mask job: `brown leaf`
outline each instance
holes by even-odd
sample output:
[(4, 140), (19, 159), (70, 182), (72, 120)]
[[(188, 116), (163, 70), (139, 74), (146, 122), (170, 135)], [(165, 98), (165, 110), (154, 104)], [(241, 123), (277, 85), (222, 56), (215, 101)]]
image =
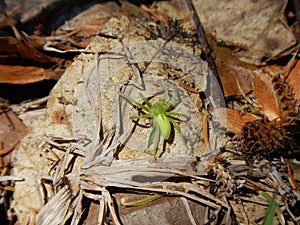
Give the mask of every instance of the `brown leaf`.
[[(296, 103), (300, 104), (300, 78), (300, 62), (299, 60), (295, 60), (292, 64), (289, 69), (282, 74), (284, 76), (282, 77), (287, 77), (287, 81), (289, 85), (292, 89), (292, 93), (294, 94), (294, 99), (298, 102)], [(285, 70), (285, 66), (271, 65), (266, 67), (265, 66), (265, 70), (271, 74), (273, 76), (276, 74)]]
[[(103, 26), (110, 18), (111, 17), (102, 17), (104, 18), (99, 18), (89, 21), (89, 23), (87, 24), (85, 24), (79, 27), (76, 32), (75, 32), (72, 34), (83, 38), (75, 38), (67, 37), (67, 41), (69, 42), (73, 45), (80, 48), (86, 48), (90, 42), (91, 42), (94, 37), (94, 33), (95, 34), (101, 30)], [(67, 34), (66, 34), (67, 36), (69, 35)]]
[(2, 54), (13, 53), (17, 53), (18, 51), (18, 47), (17, 49), (18, 44), (18, 40), (16, 38), (10, 37), (0, 37), (0, 53)]
[(166, 14), (164, 14), (160, 12), (155, 8), (153, 7), (149, 7), (143, 4), (142, 3), (141, 7), (143, 10), (151, 14), (154, 19), (163, 23), (163, 24), (167, 24), (168, 20), (169, 20), (169, 16)]
[(253, 1), (235, 1), (219, 0), (217, 5), (215, 1), (200, 0), (194, 1), (196, 9), (206, 33), (216, 33), (218, 37), (226, 42), (228, 41), (245, 47), (249, 49), (248, 51), (242, 51), (235, 53), (242, 61), (259, 65), (270, 59), (277, 58), (284, 55), (288, 55), (292, 46), (296, 44), (296, 39), (292, 31), (283, 18), (284, 16), (287, 0), (283, 0), (271, 1), (267, 0)]
[(0, 79), (0, 83), (21, 84), (27, 84), (44, 80), (45, 76), (44, 75), (44, 69), (39, 67), (31, 66), (10, 65), (0, 65), (0, 72), (1, 70)]
[(226, 108), (218, 108), (213, 110), (213, 115), (216, 121), (220, 123), (221, 125), (222, 126), (226, 128), (228, 132), (231, 132), (237, 135), (239, 135), (242, 127), (244, 123), (258, 119), (258, 117), (254, 115), (249, 113), (243, 114), (241, 114), (241, 112), (237, 110)]
[(278, 98), (273, 87), (272, 78), (272, 76), (268, 73), (264, 71), (260, 70), (256, 70), (253, 74), (253, 94), (256, 100), (257, 100), (261, 107), (260, 109), (264, 115), (266, 115), (270, 121), (277, 118), (281, 115), (280, 109), (277, 102)]
[(49, 56), (42, 53), (41, 52), (42, 47), (46, 42), (41, 38), (32, 38), (23, 32), (22, 31), (19, 39), (18, 37), (18, 47), (19, 53), (23, 58), (30, 59), (34, 60), (41, 63), (54, 63), (58, 61), (58, 59), (54, 57)]
[[(2, 107), (0, 104), (0, 131), (1, 129), (0, 138), (0, 145), (2, 145), (3, 149), (7, 149), (16, 145), (21, 138), (26, 134), (27, 130), (25, 126), (17, 116), (11, 109), (7, 107), (2, 105)], [(6, 164), (9, 163), (8, 160)]]
[[(232, 56), (232, 52), (230, 48), (226, 48), (218, 45), (217, 46), (215, 36), (209, 35), (208, 37), (212, 46), (214, 50), (214, 54), (217, 56), (215, 61), (217, 66), (221, 81), (225, 97), (239, 95), (246, 94), (252, 90), (251, 81), (252, 72), (256, 67), (243, 62), (237, 59), (236, 57)], [(238, 84), (240, 87), (239, 89)]]
[(46, 63), (57, 62), (57, 60), (55, 57), (51, 57), (46, 55), (41, 52), (42, 49), (44, 44), (46, 43), (46, 39), (37, 37), (36, 38), (30, 37), (25, 33), (18, 30), (14, 24), (14, 23), (7, 13), (3, 7), (0, 7), (0, 9), (4, 15), (8, 24), (10, 25), (13, 30), (16, 37), (16, 41), (11, 38), (10, 38), (5, 41), (11, 41), (9, 42), (13, 43), (17, 50), (17, 52), (22, 58), (31, 59), (41, 63)]
[(293, 93), (295, 96), (294, 97), (297, 102), (298, 106), (300, 103), (300, 62), (298, 59), (295, 64), (291, 69), (290, 71), (286, 71), (288, 72), (284, 75), (288, 76), (287, 81), (292, 89)]

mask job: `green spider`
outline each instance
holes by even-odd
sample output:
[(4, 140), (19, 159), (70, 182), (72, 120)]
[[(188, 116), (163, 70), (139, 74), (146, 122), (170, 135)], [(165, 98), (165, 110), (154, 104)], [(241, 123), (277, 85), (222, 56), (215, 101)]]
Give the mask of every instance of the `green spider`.
[(178, 93), (174, 88), (174, 93), (171, 99), (167, 100), (169, 92), (166, 87), (160, 84), (160, 86), (165, 90), (163, 98), (159, 101), (153, 104), (145, 97), (140, 93), (139, 94), (143, 101), (143, 103), (137, 102), (128, 96), (127, 96), (122, 93), (120, 93), (121, 96), (143, 112), (143, 114), (138, 116), (131, 116), (130, 119), (132, 120), (145, 118), (148, 119), (152, 119), (152, 126), (153, 128), (150, 134), (148, 142), (148, 147), (154, 143), (154, 159), (156, 160), (157, 156), (157, 152), (160, 139), (160, 135), (167, 141), (170, 137), (173, 126), (182, 139), (184, 144), (186, 145), (186, 141), (182, 133), (180, 128), (175, 120), (180, 120), (175, 117), (184, 117), (188, 119), (186, 115), (171, 111), (174, 103), (178, 97)]

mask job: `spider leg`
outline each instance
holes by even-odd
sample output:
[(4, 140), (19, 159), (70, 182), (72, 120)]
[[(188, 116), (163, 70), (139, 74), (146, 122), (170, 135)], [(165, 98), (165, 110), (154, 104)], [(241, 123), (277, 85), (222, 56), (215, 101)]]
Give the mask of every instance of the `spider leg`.
[(160, 139), (160, 132), (158, 124), (157, 125), (154, 121), (154, 126), (150, 134), (148, 142), (148, 148), (154, 141), (154, 151), (153, 156), (154, 154), (154, 160), (158, 159), (157, 158), (157, 152)]
[(148, 118), (152, 118), (154, 117), (149, 114), (142, 114), (144, 115), (136, 116), (131, 116), (129, 117), (131, 120), (136, 119)]
[(160, 83), (156, 82), (155, 84), (156, 86), (160, 86), (164, 91), (163, 100), (162, 98), (161, 102), (163, 105), (166, 103), (168, 96), (168, 88), (162, 83)]
[(154, 105), (152, 105), (150, 101), (149, 103), (149, 101), (143, 94), (139, 93), (140, 96), (148, 107), (149, 108), (150, 108)]
[(174, 128), (181, 137), (182, 140), (185, 146), (187, 147), (187, 143), (186, 139), (182, 133), (180, 128), (174, 119), (169, 118), (169, 120), (172, 124)]
[(166, 110), (167, 110), (171, 107), (178, 97), (178, 92), (176, 88), (174, 88), (173, 91), (173, 95), (171, 99), (167, 101), (167, 103), (165, 105)]
[(166, 116), (171, 117), (169, 116), (174, 117), (184, 117), (186, 120), (187, 121), (190, 119), (187, 115), (175, 112), (166, 112), (166, 114), (165, 112)]
[[(119, 93), (122, 97), (128, 101), (133, 105), (135, 105), (145, 111), (148, 112), (151, 110), (146, 106), (138, 102), (137, 102), (130, 97), (122, 93)], [(148, 100), (147, 101), (151, 104)], [(146, 101), (145, 103), (147, 104)]]

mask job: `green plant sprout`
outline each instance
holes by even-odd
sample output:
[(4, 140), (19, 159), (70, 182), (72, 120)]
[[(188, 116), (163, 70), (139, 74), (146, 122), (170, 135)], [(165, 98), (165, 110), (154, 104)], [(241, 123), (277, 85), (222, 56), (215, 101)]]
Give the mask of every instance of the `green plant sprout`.
[(164, 90), (164, 94), (163, 98), (159, 101), (153, 104), (144, 96), (140, 92), (139, 94), (143, 101), (143, 103), (137, 102), (128, 96), (127, 96), (122, 93), (120, 93), (121, 96), (132, 104), (139, 109), (143, 111), (143, 114), (138, 116), (131, 116), (130, 119), (132, 120), (145, 118), (148, 119), (152, 119), (152, 126), (153, 128), (150, 134), (148, 141), (148, 147), (154, 143), (154, 159), (157, 160), (157, 151), (161, 135), (166, 141), (170, 138), (172, 127), (173, 126), (182, 139), (184, 144), (186, 145), (186, 141), (182, 133), (180, 128), (175, 120), (180, 120), (175, 117), (184, 117), (187, 119), (186, 115), (175, 112), (172, 111), (173, 105), (178, 97), (178, 93), (176, 89), (173, 89), (173, 95), (168, 101), (169, 92), (167, 88), (163, 85), (159, 84)]
[(273, 225), (274, 223), (275, 213), (277, 214), (277, 218), (279, 221), (281, 225), (285, 225), (286, 224), (285, 221), (283, 214), (280, 208), (280, 207), (276, 201), (276, 195), (274, 192), (272, 196), (271, 196), (265, 192), (261, 191), (260, 190), (259, 194), (269, 201), (269, 205), (266, 212), (262, 225)]

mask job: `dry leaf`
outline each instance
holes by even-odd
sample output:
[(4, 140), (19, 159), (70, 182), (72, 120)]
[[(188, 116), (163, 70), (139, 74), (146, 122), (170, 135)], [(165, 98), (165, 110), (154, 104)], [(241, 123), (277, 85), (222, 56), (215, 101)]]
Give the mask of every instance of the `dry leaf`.
[(11, 158), (12, 154), (9, 154), (16, 146), (21, 138), (26, 134), (27, 130), (25, 126), (13, 111), (9, 108), (4, 105), (0, 106), (0, 149), (2, 150), (0, 156), (0, 171), (2, 175), (7, 175), (3, 172), (6, 170), (2, 168), (5, 166), (10, 166), (11, 164)]
[(265, 67), (265, 70), (271, 74), (273, 76), (278, 73), (281, 72), (283, 76), (283, 77), (287, 77), (287, 81), (289, 85), (292, 89), (292, 93), (294, 94), (294, 98), (297, 102), (299, 105), (300, 103), (300, 62), (299, 60), (295, 60), (287, 70), (285, 72), (285, 66), (272, 65)]
[(159, 21), (163, 23), (163, 24), (167, 24), (168, 20), (169, 20), (169, 16), (165, 14), (158, 11), (157, 8), (151, 7), (147, 7), (146, 5), (142, 4), (141, 7), (143, 10), (151, 14), (153, 18), (157, 21)]
[(22, 137), (24, 136), (27, 131), (26, 127), (25, 126), (15, 113), (9, 108), (4, 107), (4, 108), (0, 106), (0, 131), (1, 129), (0, 137), (0, 141), (6, 142), (4, 144), (4, 148), (11, 145)]
[(255, 98), (261, 106), (260, 110), (270, 121), (280, 117), (281, 114), (280, 109), (277, 102), (278, 101), (278, 97), (275, 92), (272, 81), (272, 76), (268, 73), (261, 70), (258, 70), (253, 72), (253, 94)]
[(21, 34), (20, 38), (18, 38), (18, 47), (19, 53), (23, 58), (30, 59), (34, 60), (41, 63), (53, 63), (58, 62), (58, 59), (54, 57), (43, 54), (41, 51), (46, 41), (41, 38), (32, 38), (23, 32), (19, 33)]
[(4, 8), (0, 6), (0, 9), (4, 15), (8, 23), (14, 32), (15, 35), (17, 39), (16, 41), (17, 45), (16, 45), (18, 52), (18, 53), (22, 58), (31, 59), (41, 63), (46, 63), (57, 62), (57, 60), (55, 57), (51, 57), (44, 54), (40, 51), (44, 48), (43, 47), (46, 42), (46, 40), (42, 38), (33, 38), (29, 36), (24, 32), (20, 32), (16, 27)]
[(294, 97), (298, 104), (299, 106), (300, 102), (300, 62), (298, 59), (295, 65), (287, 75), (288, 76), (287, 80), (295, 95)]
[(18, 42), (19, 41), (15, 38), (11, 37), (0, 37), (0, 48), (1, 58), (3, 58), (3, 54), (17, 54), (18, 50), (17, 48)]
[(213, 110), (213, 115), (218, 123), (219, 121), (221, 125), (221, 126), (225, 127), (228, 131), (233, 133), (239, 135), (241, 131), (241, 129), (244, 123), (258, 119), (258, 117), (254, 115), (249, 113), (243, 114), (241, 114), (241, 112), (237, 110), (226, 108), (218, 108)]
[(30, 66), (12, 65), (0, 65), (1, 74), (0, 75), (0, 83), (21, 84), (27, 84), (36, 82), (44, 80), (44, 69), (39, 67)]
[(218, 37), (226, 42), (230, 42), (244, 46), (250, 50), (246, 51), (242, 51), (237, 54), (241, 60), (249, 63), (260, 64), (270, 59), (274, 59), (276, 57), (288, 54), (287, 50), (297, 42), (291, 30), (282, 19), (284, 16), (284, 10), (288, 1), (286, 0), (271, 1), (267, 0), (256, 1), (240, 0), (226, 1), (228, 0), (214, 1), (199, 0), (194, 2), (198, 14), (205, 29), (209, 33), (216, 33)]
[(252, 72), (255, 68), (254, 66), (246, 64), (247, 63), (242, 62), (235, 57), (233, 57), (230, 49), (228, 48), (217, 46), (213, 40), (212, 46), (214, 50), (216, 57), (215, 61), (217, 66), (221, 81), (225, 97), (236, 95), (240, 95), (248, 93), (252, 90), (251, 80)]

